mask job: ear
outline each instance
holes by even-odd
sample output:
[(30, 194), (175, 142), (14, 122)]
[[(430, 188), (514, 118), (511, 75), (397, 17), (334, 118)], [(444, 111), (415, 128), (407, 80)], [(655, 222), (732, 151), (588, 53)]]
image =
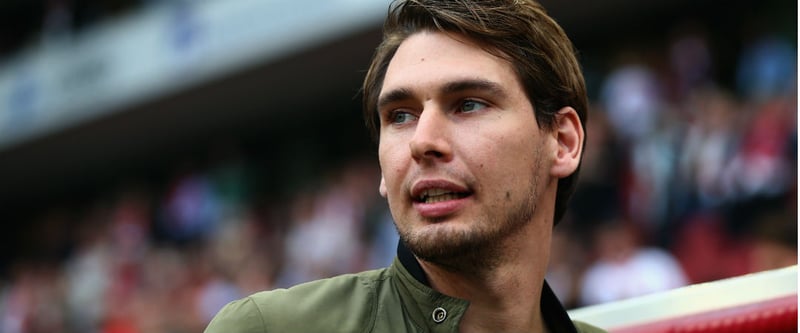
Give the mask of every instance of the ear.
[(387, 190), (384, 177), (381, 174), (381, 179), (379, 187), (379, 191), (380, 195), (384, 198), (387, 198)]
[(551, 176), (558, 178), (564, 178), (572, 174), (578, 167), (581, 159), (585, 134), (578, 115), (576, 111), (571, 107), (563, 107), (556, 115), (556, 128), (553, 134), (558, 145), (555, 154), (555, 159), (551, 169)]

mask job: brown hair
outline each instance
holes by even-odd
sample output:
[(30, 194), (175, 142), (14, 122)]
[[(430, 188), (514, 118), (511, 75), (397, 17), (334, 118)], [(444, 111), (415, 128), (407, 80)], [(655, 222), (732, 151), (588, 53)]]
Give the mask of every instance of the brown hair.
[[(563, 30), (546, 12), (540, 4), (532, 0), (395, 0), (390, 7), (383, 29), (383, 41), (377, 48), (363, 85), (363, 109), (366, 123), (373, 136), (378, 138), (377, 111), (377, 101), (388, 65), (401, 43), (412, 34), (423, 31), (440, 31), (454, 33), (465, 36), (483, 47), (486, 51), (509, 61), (515, 70), (533, 107), (539, 127), (548, 130), (556, 129), (556, 112), (569, 105), (576, 110), (583, 127), (586, 120), (588, 104), (584, 79), (571, 42)], [(554, 222), (558, 222), (565, 213), (568, 199), (574, 191), (579, 169), (571, 175), (559, 180), (555, 207)]]

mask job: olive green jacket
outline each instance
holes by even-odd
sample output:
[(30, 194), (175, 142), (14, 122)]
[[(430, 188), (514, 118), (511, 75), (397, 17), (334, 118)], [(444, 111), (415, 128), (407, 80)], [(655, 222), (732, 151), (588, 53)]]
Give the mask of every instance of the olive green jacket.
[[(217, 314), (206, 329), (204, 333), (317, 332), (458, 332), (459, 323), (469, 304), (466, 300), (458, 299), (444, 295), (430, 288), (419, 265), (410, 254), (403, 255), (402, 249), (392, 265), (387, 268), (346, 275), (305, 283), (291, 288), (260, 292), (228, 304)], [(546, 283), (542, 295), (542, 313), (550, 332), (591, 333), (604, 331), (584, 323), (572, 322)]]

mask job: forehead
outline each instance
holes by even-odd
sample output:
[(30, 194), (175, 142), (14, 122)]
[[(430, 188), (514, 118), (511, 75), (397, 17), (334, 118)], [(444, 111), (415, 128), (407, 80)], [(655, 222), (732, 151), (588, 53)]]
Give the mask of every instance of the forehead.
[(381, 94), (396, 89), (421, 89), (425, 90), (438, 87), (453, 81), (478, 79), (498, 83), (508, 89), (521, 89), (518, 78), (510, 63), (506, 60), (490, 53), (476, 43), (463, 36), (440, 32), (423, 31), (413, 34), (401, 43), (390, 62), (385, 75)]

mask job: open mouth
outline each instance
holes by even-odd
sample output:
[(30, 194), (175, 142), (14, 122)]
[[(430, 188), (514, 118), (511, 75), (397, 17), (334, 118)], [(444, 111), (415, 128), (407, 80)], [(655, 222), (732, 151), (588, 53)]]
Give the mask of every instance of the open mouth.
[(468, 192), (453, 192), (449, 190), (441, 189), (427, 189), (420, 194), (415, 200), (420, 203), (434, 203), (452, 200), (460, 199), (468, 196), (471, 194)]

